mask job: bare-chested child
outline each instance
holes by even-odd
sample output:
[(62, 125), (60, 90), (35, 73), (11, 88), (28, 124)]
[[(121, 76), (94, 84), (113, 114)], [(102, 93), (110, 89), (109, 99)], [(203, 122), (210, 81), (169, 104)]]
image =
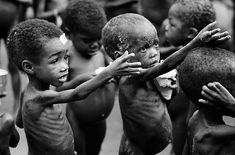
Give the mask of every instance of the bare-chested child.
[[(172, 5), (169, 10), (168, 17), (169, 23), (166, 27), (166, 33), (165, 31), (166, 38), (169, 42), (171, 44), (176, 47), (183, 46), (193, 39), (198, 33), (201, 30), (208, 24), (216, 20), (216, 15), (215, 10), (212, 3), (208, 0), (176, 0)], [(196, 108), (189, 100), (183, 92), (179, 90), (175, 97), (174, 96), (168, 107), (169, 113), (172, 120), (173, 126), (173, 139), (174, 137), (173, 145), (176, 155), (181, 155), (185, 144), (186, 137), (187, 123), (188, 119), (192, 114)]]
[[(229, 39), (228, 33), (219, 33), (217, 29), (213, 29), (215, 23), (210, 24), (206, 27), (189, 43), (181, 49), (167, 58), (163, 63), (159, 64), (159, 48), (158, 44), (159, 42), (157, 32), (155, 28), (147, 19), (140, 15), (128, 13), (113, 18), (106, 24), (102, 31), (102, 40), (105, 51), (114, 59), (118, 58), (120, 56), (127, 50), (131, 53), (135, 53), (135, 57), (129, 60), (132, 62), (141, 61), (142, 67), (148, 69), (143, 74), (133, 77), (121, 77), (119, 85), (119, 99), (123, 123), (124, 134), (123, 134), (120, 146), (119, 154), (124, 155), (153, 155), (161, 151), (172, 143), (172, 127), (170, 118), (167, 110), (165, 101), (162, 97), (161, 93), (155, 88), (154, 82), (156, 77), (173, 69), (183, 61), (189, 50), (195, 47), (203, 41), (214, 41), (221, 37), (222, 37), (220, 41)], [(173, 153), (169, 151), (168, 154)]]
[[(62, 28), (73, 42), (69, 48), (70, 56), (69, 67), (70, 65), (69, 81), (74, 79), (77, 76), (85, 73), (90, 74), (94, 73), (98, 68), (103, 67), (103, 68), (109, 64), (108, 60), (105, 55), (101, 50), (101, 32), (103, 27), (107, 21), (104, 11), (95, 1), (91, 0), (73, 0), (69, 2), (69, 3), (63, 14), (63, 23)], [(75, 150), (80, 152), (78, 154), (85, 155), (98, 155), (100, 151), (102, 143), (104, 139), (106, 131), (106, 119), (109, 115), (113, 107), (114, 103), (116, 89), (117, 87), (115, 83), (107, 83), (99, 88), (95, 91), (91, 93), (88, 97), (82, 100), (78, 100), (73, 102), (73, 104), (67, 104), (67, 117), (70, 123), (73, 130), (75, 141)], [(63, 86), (58, 89), (63, 90)]]
[(0, 154), (3, 155), (10, 155), (10, 151), (9, 147), (15, 147), (17, 146), (20, 139), (19, 133), (18, 132), (15, 127), (15, 122), (14, 118), (11, 114), (7, 113), (0, 113)]
[(124, 56), (115, 61), (99, 74), (88, 81), (78, 86), (79, 82), (79, 77), (66, 85), (75, 85), (73, 89), (69, 89), (64, 91), (58, 92), (50, 89), (50, 86), (60, 87), (66, 80), (69, 72), (69, 64), (68, 66), (69, 56), (68, 45), (62, 31), (54, 24), (44, 20), (34, 19), (30, 20), (27, 20), (16, 25), (12, 30), (8, 38), (7, 45), (9, 49), (8, 53), (11, 59), (23, 73), (27, 74), (29, 82), (24, 90), (22, 98), (21, 107), (18, 114), (17, 121), (17, 125), (24, 128), (27, 140), (29, 155), (36, 155), (49, 154), (58, 155), (74, 155), (74, 140), (73, 133), (63, 110), (64, 103), (68, 102), (71, 103), (75, 100), (83, 99), (89, 95), (93, 91), (115, 76), (134, 74), (134, 75), (139, 74), (141, 70), (140, 66), (140, 62), (132, 63), (128, 63), (127, 60), (134, 55), (126, 52)]
[[(226, 123), (223, 120), (223, 115), (231, 116), (235, 116), (233, 108), (229, 107), (234, 104), (234, 99), (231, 95), (235, 95), (235, 63), (234, 65), (235, 54), (227, 50), (215, 47), (200, 47), (193, 50), (185, 59), (183, 63), (179, 67), (179, 83), (182, 89), (188, 97), (192, 100), (194, 104), (198, 106), (198, 109), (189, 120), (188, 129), (188, 134), (187, 141), (188, 139), (189, 152), (185, 153), (188, 155), (235, 155), (235, 127), (224, 124)], [(219, 92), (219, 95), (224, 97), (219, 97), (216, 103), (209, 95), (210, 93), (214, 94)], [(209, 98), (211, 102), (212, 101), (209, 105), (206, 101)], [(211, 93), (208, 88), (213, 89)], [(221, 108), (216, 108), (219, 104)], [(228, 91), (232, 93), (229, 96)], [(226, 95), (221, 95), (220, 93), (224, 93)], [(218, 81), (214, 83), (213, 81)], [(222, 84), (221, 86), (218, 82)], [(227, 90), (226, 92), (225, 87)]]

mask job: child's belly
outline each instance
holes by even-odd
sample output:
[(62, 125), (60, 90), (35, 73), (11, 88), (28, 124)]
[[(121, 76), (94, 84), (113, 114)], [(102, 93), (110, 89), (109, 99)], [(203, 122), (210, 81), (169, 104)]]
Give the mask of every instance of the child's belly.
[(144, 151), (149, 150), (155, 153), (159, 152), (165, 148), (172, 140), (172, 126), (171, 122), (165, 103), (162, 102), (160, 96), (156, 96), (156, 92), (154, 96), (150, 97), (151, 95), (147, 97), (141, 96), (134, 100), (132, 100), (132, 104), (128, 103), (127, 105), (125, 102), (126, 98), (120, 95), (120, 106), (123, 120), (123, 124), (124, 130), (126, 134), (129, 138), (140, 146)]
[(98, 89), (94, 92), (89, 95), (86, 99), (77, 101), (68, 105), (67, 112), (71, 111), (69, 110), (73, 111), (74, 114), (76, 119), (85, 122), (95, 122), (107, 118), (112, 110), (114, 104), (115, 94), (115, 84), (113, 83), (111, 83), (107, 85)]
[(29, 151), (29, 154), (35, 154), (33, 155), (49, 153), (50, 154), (66, 154), (70, 155), (74, 154), (74, 139), (72, 130), (65, 115), (63, 114), (57, 116), (43, 113), (38, 120), (33, 120), (29, 117), (24, 117), (24, 127), (27, 139)]

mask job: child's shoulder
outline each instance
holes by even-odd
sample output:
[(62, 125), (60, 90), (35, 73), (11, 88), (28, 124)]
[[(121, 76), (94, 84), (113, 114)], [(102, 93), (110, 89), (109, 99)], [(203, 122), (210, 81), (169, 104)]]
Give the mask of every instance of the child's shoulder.
[(23, 105), (27, 104), (27, 106), (35, 104), (43, 105), (39, 103), (43, 103), (46, 102), (51, 99), (52, 99), (57, 95), (56, 91), (52, 90), (36, 91), (26, 90), (23, 95), (22, 98)]

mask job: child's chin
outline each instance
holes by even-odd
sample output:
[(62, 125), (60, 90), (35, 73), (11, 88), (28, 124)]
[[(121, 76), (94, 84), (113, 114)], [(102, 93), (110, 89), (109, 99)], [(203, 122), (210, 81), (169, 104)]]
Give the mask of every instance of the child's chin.
[(55, 87), (59, 87), (63, 85), (65, 83), (63, 82), (59, 82), (52, 85)]

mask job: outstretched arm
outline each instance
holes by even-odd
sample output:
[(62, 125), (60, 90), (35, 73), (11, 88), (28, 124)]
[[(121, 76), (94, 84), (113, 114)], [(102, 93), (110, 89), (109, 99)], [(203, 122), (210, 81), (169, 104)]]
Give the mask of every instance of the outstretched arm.
[(186, 45), (176, 52), (167, 57), (164, 62), (152, 68), (147, 70), (143, 76), (144, 81), (145, 80), (148, 80), (165, 73), (177, 67), (184, 59), (189, 52), (194, 48), (200, 45), (201, 44), (205, 43), (209, 44), (214, 43), (222, 43), (227, 40), (230, 39), (228, 32), (224, 32), (220, 33), (220, 29), (218, 28), (215, 29), (216, 22), (212, 22), (214, 23), (209, 24), (199, 32), (197, 36), (191, 41)]
[(81, 74), (77, 76), (73, 79), (65, 83), (61, 86), (56, 89), (58, 91), (66, 90), (71, 89), (73, 89), (79, 85), (89, 80), (95, 76), (96, 75), (88, 74)]
[(93, 78), (85, 82), (78, 86), (74, 89), (67, 90), (59, 92), (56, 92), (51, 90), (45, 91), (38, 97), (38, 101), (42, 104), (52, 104), (70, 102), (75, 100), (79, 100), (83, 99), (88, 96), (88, 95), (113, 77), (127, 75), (136, 75), (140, 74), (141, 68), (140, 69), (141, 64), (140, 62), (128, 63), (127, 60), (134, 56), (134, 53), (128, 54), (126, 51), (122, 56), (117, 59), (111, 64), (105, 68), (102, 72), (98, 74)]
[(219, 108), (223, 108), (229, 111), (235, 116), (235, 99), (229, 91), (223, 86), (218, 82), (212, 82), (205, 85), (202, 88), (202, 93), (201, 91), (202, 97), (205, 99), (199, 99), (199, 102), (213, 106), (215, 106)]

